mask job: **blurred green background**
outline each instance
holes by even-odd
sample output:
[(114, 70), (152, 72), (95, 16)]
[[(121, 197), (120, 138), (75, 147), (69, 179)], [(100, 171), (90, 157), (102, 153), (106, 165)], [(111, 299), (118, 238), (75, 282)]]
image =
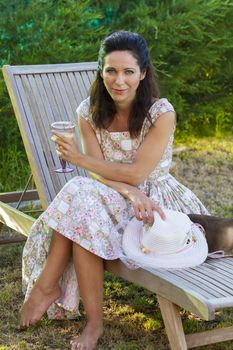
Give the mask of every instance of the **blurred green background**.
[[(220, 137), (233, 134), (233, 24), (233, 1), (205, 0), (135, 0), (131, 1), (115, 0), (86, 1), (64, 0), (0, 0), (0, 66), (7, 64), (15, 65), (80, 62), (85, 61), (96, 61), (100, 42), (107, 33), (121, 29), (135, 31), (141, 34), (146, 38), (159, 79), (161, 88), (161, 95), (168, 98), (175, 107), (178, 118), (176, 137), (179, 141), (191, 138), (211, 136)], [(29, 172), (28, 165), (14, 114), (2, 75), (0, 73), (0, 192), (21, 189)]]

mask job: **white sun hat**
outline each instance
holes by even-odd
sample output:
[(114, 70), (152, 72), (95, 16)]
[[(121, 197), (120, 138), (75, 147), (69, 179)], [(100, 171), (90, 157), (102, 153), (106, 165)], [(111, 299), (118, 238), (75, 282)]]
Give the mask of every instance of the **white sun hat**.
[(157, 212), (154, 212), (154, 223), (151, 227), (134, 218), (128, 223), (123, 235), (123, 250), (127, 257), (134, 261), (139, 265), (143, 267), (154, 268), (184, 268), (197, 266), (206, 260), (208, 253), (208, 248), (206, 239), (202, 231), (197, 225), (192, 223), (192, 222), (186, 214), (176, 211), (163, 209), (166, 219), (162, 220), (160, 216)]

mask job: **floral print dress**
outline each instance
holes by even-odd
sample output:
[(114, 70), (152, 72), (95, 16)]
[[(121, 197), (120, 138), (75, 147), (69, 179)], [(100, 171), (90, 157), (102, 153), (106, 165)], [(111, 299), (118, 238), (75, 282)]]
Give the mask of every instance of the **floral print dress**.
[[(46, 210), (37, 220), (33, 226), (23, 251), (23, 290), (27, 298), (44, 265), (49, 250), (53, 229), (89, 251), (105, 259), (113, 260), (119, 258), (130, 268), (135, 268), (135, 264), (127, 259), (122, 249), (122, 233), (125, 227), (134, 214), (130, 201), (126, 199), (113, 189), (93, 179), (76, 176), (66, 184)], [(174, 135), (174, 131), (170, 138), (166, 149), (159, 163), (144, 182), (138, 187), (160, 207), (180, 211), (186, 213), (208, 214), (207, 210), (195, 195), (187, 188), (178, 182), (169, 172), (172, 160), (172, 147)], [(95, 128), (89, 110), (89, 97), (80, 104), (77, 110), (78, 116), (87, 120), (94, 130), (104, 156), (105, 160), (126, 163), (131, 163), (134, 159), (137, 151), (148, 132), (151, 125), (149, 121), (145, 118), (140, 135), (136, 139), (131, 139), (129, 132), (110, 132), (106, 130)], [(66, 317), (71, 318), (77, 317), (79, 304), (79, 291), (73, 264), (71, 260), (61, 278), (60, 283), (62, 293), (60, 298), (49, 308), (48, 313), (49, 318), (61, 319)], [(149, 109), (153, 123), (158, 118), (162, 118), (164, 112), (175, 111), (167, 99), (163, 98), (156, 101)]]

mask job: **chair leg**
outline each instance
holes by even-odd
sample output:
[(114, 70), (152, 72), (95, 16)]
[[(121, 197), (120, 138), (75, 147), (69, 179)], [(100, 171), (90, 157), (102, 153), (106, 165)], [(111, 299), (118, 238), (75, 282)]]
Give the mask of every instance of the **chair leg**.
[(169, 342), (172, 350), (187, 350), (187, 346), (183, 329), (182, 321), (180, 315), (178, 306), (174, 304), (165, 298), (161, 297), (162, 296), (157, 295), (157, 299), (159, 304), (165, 327)]

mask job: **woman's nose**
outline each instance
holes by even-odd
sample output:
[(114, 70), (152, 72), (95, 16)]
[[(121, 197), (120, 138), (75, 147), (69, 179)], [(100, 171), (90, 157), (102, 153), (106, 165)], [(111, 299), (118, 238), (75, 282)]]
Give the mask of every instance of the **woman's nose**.
[(124, 76), (122, 74), (118, 74), (116, 77), (115, 83), (119, 85), (122, 85), (124, 82)]

